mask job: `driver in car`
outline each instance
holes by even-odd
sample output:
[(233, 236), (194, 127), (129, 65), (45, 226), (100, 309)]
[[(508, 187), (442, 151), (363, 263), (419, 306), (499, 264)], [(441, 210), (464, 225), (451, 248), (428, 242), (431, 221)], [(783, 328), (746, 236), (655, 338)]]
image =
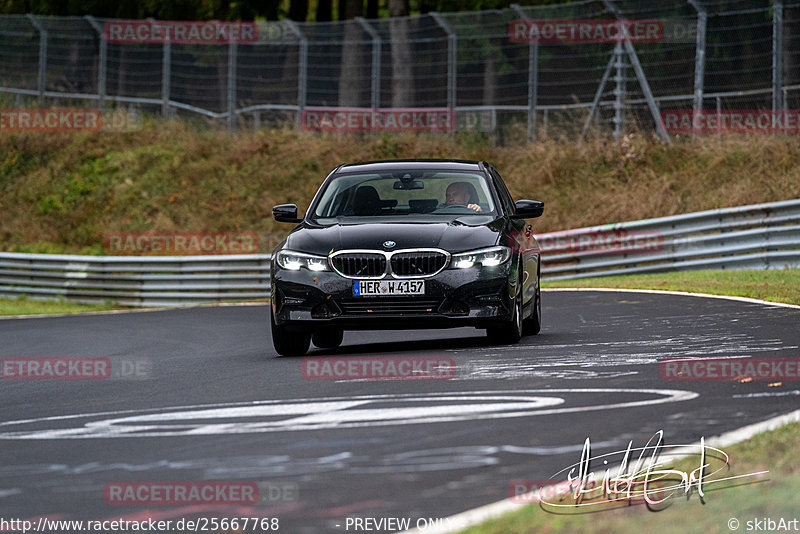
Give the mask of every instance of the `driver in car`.
[(483, 211), (477, 203), (477, 199), (473, 198), (473, 188), (468, 182), (453, 182), (447, 186), (445, 197), (445, 205), (463, 205), (477, 212)]

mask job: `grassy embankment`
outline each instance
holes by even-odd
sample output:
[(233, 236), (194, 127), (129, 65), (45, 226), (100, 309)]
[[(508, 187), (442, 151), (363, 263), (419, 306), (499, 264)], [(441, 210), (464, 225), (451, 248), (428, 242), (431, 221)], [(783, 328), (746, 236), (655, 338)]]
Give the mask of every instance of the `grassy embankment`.
[(537, 232), (549, 231), (800, 197), (800, 144), (791, 138), (770, 136), (705, 138), (694, 144), (678, 138), (671, 146), (642, 136), (630, 137), (619, 143), (597, 139), (577, 147), (570, 141), (519, 142), (496, 148), (481, 135), (426, 135), (404, 134), (367, 136), (319, 135), (291, 130), (268, 130), (232, 134), (216, 131), (201, 131), (179, 122), (153, 122), (134, 132), (53, 133), (6, 133), (0, 136), (0, 251), (103, 254), (103, 235), (108, 232), (171, 231), (254, 231), (260, 238), (260, 249), (267, 252), (291, 227), (271, 220), (271, 205), (292, 201), (305, 209), (324, 176), (340, 162), (405, 157), (450, 157), (490, 160), (497, 166), (516, 198), (535, 198), (546, 202), (545, 215), (534, 223)]

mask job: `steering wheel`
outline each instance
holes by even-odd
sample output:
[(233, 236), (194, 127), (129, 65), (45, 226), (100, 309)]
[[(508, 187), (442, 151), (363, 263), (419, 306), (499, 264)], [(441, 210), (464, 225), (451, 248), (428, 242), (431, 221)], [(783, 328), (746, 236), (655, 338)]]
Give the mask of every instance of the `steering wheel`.
[(457, 211), (467, 210), (471, 211), (466, 204), (449, 204), (438, 208), (436, 211), (438, 213), (450, 213), (454, 209), (459, 210)]

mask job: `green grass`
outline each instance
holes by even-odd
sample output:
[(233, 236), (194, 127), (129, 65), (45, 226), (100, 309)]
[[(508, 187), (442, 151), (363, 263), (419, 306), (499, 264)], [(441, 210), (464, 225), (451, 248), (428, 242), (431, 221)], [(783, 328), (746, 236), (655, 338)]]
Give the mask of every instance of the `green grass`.
[[(480, 525), (464, 530), (462, 534), (606, 533), (613, 534), (632, 532), (667, 534), (701, 533), (706, 534), (729, 533), (728, 522), (731, 517), (740, 520), (739, 532), (747, 532), (747, 522), (756, 518), (789, 519), (798, 518), (797, 500), (800, 493), (800, 462), (796, 455), (796, 447), (800, 440), (800, 424), (795, 423), (756, 436), (739, 444), (720, 448), (730, 456), (730, 472), (720, 476), (743, 475), (769, 469), (769, 475), (747, 479), (756, 483), (740, 483), (726, 482), (706, 486), (705, 505), (701, 504), (695, 492), (688, 500), (681, 496), (671, 500), (671, 505), (661, 512), (652, 512), (640, 505), (602, 512), (567, 515), (556, 515), (545, 511), (537, 505), (533, 504)], [(686, 460), (676, 465), (687, 470), (697, 467)]]
[(572, 287), (601, 288), (652, 289), (715, 294), (746, 297), (778, 302), (800, 305), (800, 269), (787, 269), (785, 270), (758, 270), (724, 271), (713, 270), (676, 272), (652, 274), (606, 277), (586, 279), (543, 282), (541, 287), (550, 288)]
[(112, 304), (82, 304), (64, 301), (46, 301), (32, 300), (25, 298), (20, 298), (16, 299), (0, 299), (0, 316), (21, 315), (54, 314), (67, 314), (125, 309), (130, 309)]

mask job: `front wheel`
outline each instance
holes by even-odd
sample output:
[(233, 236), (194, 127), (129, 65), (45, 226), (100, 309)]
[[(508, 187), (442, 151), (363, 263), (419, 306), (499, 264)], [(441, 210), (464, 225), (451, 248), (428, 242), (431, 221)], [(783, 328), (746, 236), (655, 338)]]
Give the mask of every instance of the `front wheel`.
[(285, 326), (277, 325), (275, 321), (274, 314), (270, 305), (270, 317), (271, 335), (274, 348), (279, 355), (284, 356), (297, 356), (304, 355), (308, 350), (310, 345), (311, 337), (310, 333), (301, 331), (289, 331)]
[(540, 288), (539, 288), (537, 280), (537, 288), (535, 296), (535, 301), (532, 313), (530, 317), (524, 320), (523, 324), (524, 334), (527, 335), (535, 335), (540, 332), (542, 323), (541, 300)]
[(335, 348), (340, 346), (343, 340), (343, 330), (338, 328), (324, 328), (314, 332), (311, 339), (314, 345), (320, 348), (329, 349)]
[(507, 322), (497, 326), (487, 328), (487, 335), (491, 342), (495, 344), (515, 344), (521, 339), (523, 334), (522, 315), (522, 288), (520, 283), (516, 289), (516, 295), (514, 299), (512, 318)]

